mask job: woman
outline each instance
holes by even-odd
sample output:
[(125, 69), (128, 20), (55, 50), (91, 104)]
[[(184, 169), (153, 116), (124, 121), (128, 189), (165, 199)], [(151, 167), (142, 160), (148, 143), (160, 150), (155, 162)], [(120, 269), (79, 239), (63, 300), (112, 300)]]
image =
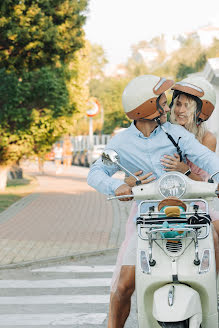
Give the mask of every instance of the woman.
[[(205, 127), (205, 121), (209, 118), (213, 111), (216, 97), (214, 89), (209, 82), (202, 78), (188, 78), (178, 83), (172, 88), (174, 91), (172, 102), (169, 107), (172, 107), (171, 112), (170, 119), (172, 123), (179, 124), (185, 127), (189, 131), (194, 134), (199, 141), (201, 143), (214, 152), (216, 149), (216, 137)], [(203, 171), (188, 160), (185, 162), (180, 162), (180, 158), (177, 153), (173, 156), (175, 157), (167, 155), (161, 159), (161, 163), (164, 167), (164, 171), (178, 171), (189, 176), (191, 179), (199, 181), (206, 181), (209, 177), (208, 173)], [(120, 272), (124, 251), (133, 233), (135, 233), (135, 226), (133, 219), (137, 211), (137, 206), (134, 201), (126, 226), (126, 234), (125, 239), (120, 249), (117, 259), (116, 267), (113, 276), (111, 286), (111, 293), (115, 292)], [(215, 229), (217, 233), (214, 232), (214, 237), (217, 265), (217, 272), (219, 269), (219, 247), (218, 243), (219, 227), (219, 213), (211, 208), (211, 213), (210, 213)], [(142, 171), (139, 171), (134, 174), (139, 177), (144, 184), (152, 181), (151, 172), (141, 177)], [(132, 176), (125, 178), (125, 182), (132, 187), (136, 185), (136, 181)]]
[[(193, 84), (199, 87), (205, 87), (205, 93), (209, 87), (209, 92), (213, 89), (209, 82), (201, 78), (199, 78), (188, 78), (178, 83), (172, 88), (174, 91), (172, 103), (170, 104), (171, 109), (170, 122), (183, 126), (190, 132), (194, 134), (198, 141), (210, 149), (215, 152), (217, 143), (216, 138), (206, 127), (205, 122), (210, 116), (212, 113), (214, 108), (204, 108), (206, 101), (203, 101), (192, 93), (191, 95), (192, 89), (189, 91), (185, 85)], [(165, 171), (178, 171), (184, 174), (187, 172), (187, 174), (191, 179), (199, 181), (207, 181), (209, 177), (208, 173), (199, 168), (187, 159), (186, 163), (180, 161), (178, 154), (174, 154), (174, 157), (166, 155), (161, 161)], [(210, 207), (211, 212), (210, 214), (217, 233), (219, 236), (219, 214)]]

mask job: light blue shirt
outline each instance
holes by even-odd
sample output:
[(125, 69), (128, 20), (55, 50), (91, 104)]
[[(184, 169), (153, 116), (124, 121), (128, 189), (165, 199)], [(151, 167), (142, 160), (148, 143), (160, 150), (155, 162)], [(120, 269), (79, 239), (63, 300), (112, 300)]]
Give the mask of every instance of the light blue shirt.
[[(120, 163), (126, 168), (133, 173), (139, 170), (143, 170), (143, 175), (152, 172), (154, 177), (158, 178), (166, 172), (160, 161), (161, 158), (165, 155), (173, 155), (177, 153), (176, 148), (168, 138), (164, 131), (159, 126), (153, 131), (149, 137), (145, 137), (136, 127), (133, 122), (130, 127), (113, 137), (107, 145), (105, 149), (114, 149), (118, 154), (120, 159)], [(206, 147), (199, 143), (193, 134), (189, 133), (186, 129), (181, 126), (172, 124), (168, 122), (163, 125), (167, 131), (177, 143), (179, 139), (179, 145), (184, 159), (186, 157), (192, 162), (210, 174), (216, 173), (219, 169), (219, 157), (213, 152)], [(102, 163), (101, 159), (98, 159), (91, 167), (87, 180), (89, 185), (91, 186), (101, 193), (109, 195), (115, 194), (115, 190), (125, 182), (123, 181), (112, 177), (119, 169), (117, 165), (107, 166)], [(219, 182), (219, 174), (213, 178)]]

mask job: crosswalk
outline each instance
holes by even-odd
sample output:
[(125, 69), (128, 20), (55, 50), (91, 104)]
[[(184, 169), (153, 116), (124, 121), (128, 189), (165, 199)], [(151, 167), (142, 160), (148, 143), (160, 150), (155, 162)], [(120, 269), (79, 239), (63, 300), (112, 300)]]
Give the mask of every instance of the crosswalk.
[(110, 293), (109, 288), (114, 267), (110, 265), (101, 266), (101, 265), (60, 265), (56, 266), (29, 270), (27, 279), (0, 279), (0, 327), (9, 328), (24, 327), (41, 327), (45, 328), (53, 326), (66, 328), (69, 327), (97, 327), (107, 327), (107, 314), (108, 310)]

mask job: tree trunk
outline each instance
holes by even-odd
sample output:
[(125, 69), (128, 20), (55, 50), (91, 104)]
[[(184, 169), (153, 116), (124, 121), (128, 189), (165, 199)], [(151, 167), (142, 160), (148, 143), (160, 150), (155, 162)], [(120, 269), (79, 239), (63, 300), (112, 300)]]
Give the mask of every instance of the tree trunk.
[(0, 191), (5, 191), (6, 186), (7, 182), (7, 174), (9, 167), (7, 166), (0, 166)]

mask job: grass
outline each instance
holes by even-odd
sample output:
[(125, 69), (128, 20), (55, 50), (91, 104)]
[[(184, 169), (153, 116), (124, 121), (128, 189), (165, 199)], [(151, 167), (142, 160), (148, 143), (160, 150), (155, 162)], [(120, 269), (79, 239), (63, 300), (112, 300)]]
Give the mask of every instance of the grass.
[(0, 193), (0, 212), (4, 211), (6, 209), (11, 205), (20, 199), (24, 197), (33, 192), (36, 188), (37, 184), (37, 180), (33, 178), (25, 175), (23, 179), (16, 179), (10, 180), (7, 184), (6, 190), (5, 191)]

